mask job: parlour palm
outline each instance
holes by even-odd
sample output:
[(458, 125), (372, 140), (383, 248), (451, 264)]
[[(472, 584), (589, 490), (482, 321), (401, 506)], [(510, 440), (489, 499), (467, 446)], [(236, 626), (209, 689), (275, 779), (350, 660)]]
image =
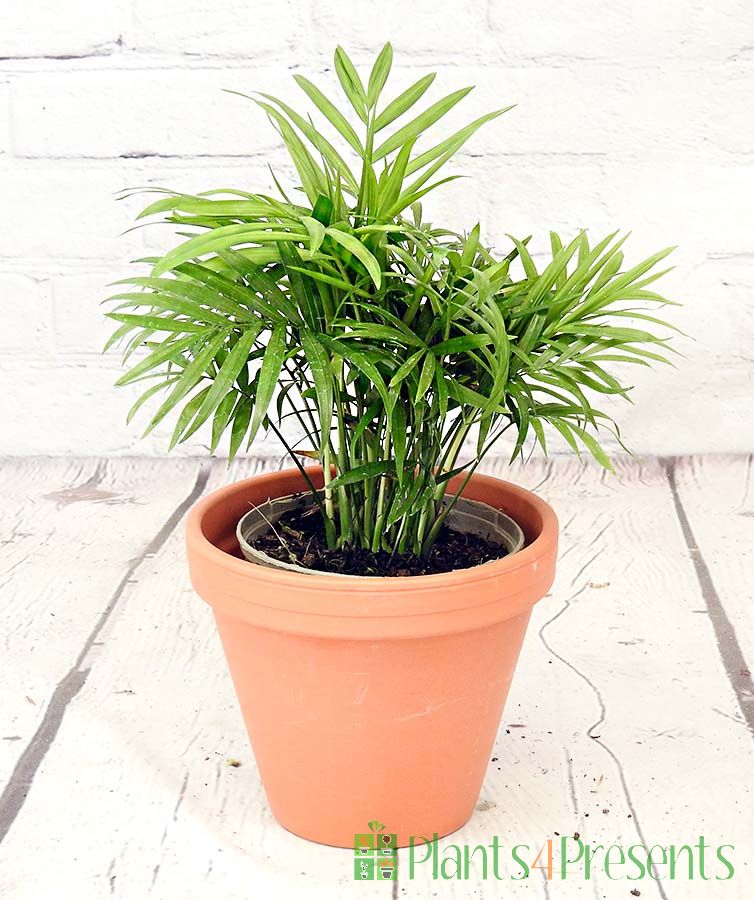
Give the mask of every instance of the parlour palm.
[[(326, 127), (269, 94), (253, 96), (287, 147), (300, 184), (287, 193), (279, 184), (277, 197), (228, 188), (192, 195), (152, 188), (159, 196), (139, 217), (173, 223), (182, 240), (162, 257), (143, 260), (149, 273), (120, 281), (109, 316), (119, 324), (108, 345), (120, 344), (131, 367), (117, 383), (142, 383), (145, 389), (128, 415), (130, 420), (146, 403), (154, 403), (147, 433), (168, 417), (175, 421), (171, 448), (210, 422), (213, 453), (226, 438), (230, 458), (251, 445), (261, 428), (274, 431), (303, 472), (302, 457), (316, 458), (324, 466), (325, 490), (316, 495), (331, 546), (353, 543), (397, 553), (428, 553), (454, 500), (446, 496), (448, 480), (457, 473), (471, 474), (500, 436), (509, 430), (516, 436), (514, 457), (538, 442), (545, 451), (548, 429), (558, 432), (577, 454), (585, 449), (607, 468), (610, 462), (598, 439), (600, 428), (616, 430), (612, 419), (595, 405), (598, 395), (628, 396), (629, 389), (614, 372), (614, 364), (668, 362), (667, 325), (653, 310), (669, 303), (652, 289), (667, 249), (631, 266), (624, 265), (623, 238), (614, 233), (594, 243), (583, 231), (567, 241), (551, 231), (549, 257), (535, 260), (525, 239), (510, 238), (510, 253), (497, 256), (482, 240), (478, 226), (461, 235), (424, 219), (421, 198), (452, 178), (439, 175), (444, 165), (480, 127), (507, 111), (499, 108), (433, 144), (427, 133), (472, 90), (467, 87), (422, 106), (435, 75), (427, 75), (387, 103), (382, 98), (393, 60), (389, 43), (380, 53), (365, 84), (342, 48), (335, 52), (335, 69), (348, 107), (342, 109), (300, 74), (296, 80)], [(291, 445), (287, 420), (293, 418), (304, 441)]]

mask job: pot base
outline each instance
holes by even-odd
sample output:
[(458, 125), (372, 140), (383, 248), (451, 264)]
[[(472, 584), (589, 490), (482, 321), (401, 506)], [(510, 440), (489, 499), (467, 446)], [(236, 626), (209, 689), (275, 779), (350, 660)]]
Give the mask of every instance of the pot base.
[[(344, 849), (354, 850), (354, 835), (349, 844), (329, 842), (321, 839), (318, 832), (308, 833), (297, 831), (289, 826), (272, 811), (277, 823), (285, 830), (294, 836), (322, 846)], [(436, 835), (437, 841), (459, 832), (472, 818), (474, 807), (460, 823), (449, 830)], [(402, 840), (399, 834), (395, 846), (400, 849), (411, 847), (411, 839)], [(414, 846), (418, 847), (422, 843), (418, 840), (414, 840)], [(435, 835), (429, 835), (429, 840), (433, 839)]]
[(215, 616), (260, 772), (273, 814), (287, 830), (317, 842), (338, 847), (353, 847), (356, 834), (366, 833), (367, 823), (377, 818), (389, 833), (397, 833), (399, 846), (454, 832), (468, 820), (476, 805), (529, 617), (529, 612), (491, 627), (429, 639), (394, 641), (349, 641), (293, 637)]

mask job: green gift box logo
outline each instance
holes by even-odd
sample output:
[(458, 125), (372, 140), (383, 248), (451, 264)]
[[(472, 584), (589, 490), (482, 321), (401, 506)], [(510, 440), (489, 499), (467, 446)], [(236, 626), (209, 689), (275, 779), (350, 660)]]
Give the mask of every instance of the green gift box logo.
[(385, 825), (377, 820), (373, 820), (368, 823), (370, 833), (354, 834), (354, 876), (356, 880), (395, 880), (397, 876), (397, 834), (385, 832)]

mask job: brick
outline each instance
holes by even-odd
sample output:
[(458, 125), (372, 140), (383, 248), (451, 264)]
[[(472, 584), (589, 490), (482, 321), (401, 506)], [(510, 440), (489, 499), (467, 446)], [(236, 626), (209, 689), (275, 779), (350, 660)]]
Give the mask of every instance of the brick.
[(751, 253), (750, 233), (743, 225), (751, 216), (751, 198), (754, 194), (754, 164), (698, 163), (668, 154), (625, 165), (611, 163), (606, 169), (603, 196), (615, 224), (637, 231), (637, 239), (652, 245), (679, 244), (696, 258), (717, 253)]
[(58, 57), (74, 57), (92, 55), (106, 55), (119, 49), (118, 39), (127, 21), (128, 11), (126, 0), (68, 0), (64, 3), (51, 3), (46, 0), (29, 0), (29, 2), (8, 2), (0, 5), (0, 57), (21, 58)]
[[(350, 0), (349, 4), (315, 3), (313, 7), (314, 28), (312, 38), (314, 49), (330, 60), (338, 42), (342, 45), (357, 64), (367, 68), (362, 77), (366, 84), (370, 65), (385, 42), (390, 41), (395, 51), (395, 62), (401, 65), (434, 60), (451, 59), (456, 62), (473, 58), (493, 61), (502, 54), (503, 38), (491, 31), (486, 20), (486, 4), (472, 0), (412, 0), (409, 8), (404, 0), (382, 0), (378, 15), (371, 0)], [(349, 26), (343, 28), (345, 19)]]
[[(754, 145), (754, 121), (745, 115), (747, 97), (754, 89), (754, 66), (722, 64), (705, 68), (686, 63), (671, 67), (656, 65), (634, 68), (595, 63), (577, 63), (568, 67), (534, 65), (505, 68), (466, 66), (443, 69), (425, 99), (427, 103), (463, 85), (477, 85), (475, 90), (434, 127), (429, 146), (487, 111), (516, 103), (515, 108), (482, 128), (468, 143), (469, 152), (486, 155), (504, 154), (605, 154), (641, 157), (658, 148), (690, 157), (716, 159), (721, 150), (749, 152)], [(397, 94), (418, 72), (400, 70), (387, 97)], [(720, 96), (730, 99), (721, 105)]]
[(14, 153), (30, 157), (136, 157), (154, 155), (192, 156), (197, 155), (247, 155), (275, 145), (276, 134), (268, 125), (264, 113), (247, 100), (222, 93), (224, 87), (249, 92), (261, 87), (260, 79), (247, 72), (229, 72), (213, 69), (205, 70), (99, 72), (96, 77), (88, 72), (44, 73), (28, 75), (14, 84), (12, 95)]
[(108, 309), (100, 303), (117, 289), (105, 286), (115, 280), (115, 272), (104, 270), (98, 273), (67, 273), (54, 276), (51, 280), (53, 307), (53, 331), (56, 354), (60, 357), (75, 356), (91, 356), (100, 353), (107, 339), (118, 325), (104, 317)]
[(51, 352), (50, 334), (51, 316), (51, 308), (49, 282), (42, 278), (31, 277), (26, 275), (5, 272), (0, 274), (0, 298), (2, 298), (2, 324), (0, 328), (0, 352), (4, 355), (18, 356), (24, 358), (47, 358)]
[(142, 232), (136, 231), (124, 236), (118, 234), (131, 225), (134, 213), (142, 206), (141, 201), (123, 201), (119, 204), (114, 201), (115, 193), (136, 183), (143, 183), (143, 175), (126, 166), (95, 166), (25, 163), (16, 163), (12, 170), (0, 170), (0, 194), (3, 198), (4, 216), (14, 225), (0, 230), (0, 257), (36, 258), (48, 269), (62, 259), (126, 259), (143, 254)]
[[(0, 394), (0, 421), (14, 423), (12, 428), (0, 428), (0, 455), (34, 454), (49, 455), (83, 454), (88, 455), (165, 455), (176, 418), (163, 422), (146, 440), (140, 437), (149, 418), (149, 409), (143, 408), (130, 425), (125, 424), (127, 412), (147, 385), (139, 384), (115, 388), (114, 383), (123, 370), (119, 367), (117, 353), (104, 357), (98, 355), (76, 360), (62, 359), (56, 363), (33, 361), (20, 357), (0, 359), (0, 380), (4, 387)], [(207, 455), (211, 428), (209, 424), (174, 451), (174, 455)], [(280, 446), (273, 440), (260, 437), (254, 446), (263, 453), (276, 454)]]
[(4, 359), (0, 364), (0, 377), (7, 386), (0, 394), (0, 416), (4, 422), (14, 422), (14, 428), (0, 429), (0, 453), (12, 454), (25, 453), (33, 454), (102, 453), (119, 452), (131, 445), (124, 422), (130, 399), (113, 391), (111, 385), (117, 376), (114, 370), (90, 363), (75, 365), (42, 365)]
[(726, 58), (749, 44), (754, 24), (754, 8), (745, 0), (732, 0), (726, 4), (725, 15), (720, 15), (718, 9), (705, 1), (655, 3), (650, 0), (624, 0), (607, 4), (599, 0), (584, 0), (578, 3), (564, 4), (549, 0), (536, 0), (527, 4), (524, 12), (518, 10), (512, 14), (510, 6), (500, 0), (489, 0), (488, 27), (504, 41), (506, 60), (524, 59), (555, 60), (577, 65), (583, 60), (600, 59), (618, 62), (631, 61)]
[(750, 164), (699, 163), (677, 159), (674, 155), (660, 155), (639, 161), (588, 157), (507, 159), (463, 159), (452, 165), (451, 172), (462, 171), (471, 177), (441, 187), (424, 201), (425, 209), (433, 221), (465, 229), (481, 218), (488, 242), (505, 248), (507, 231), (519, 237), (534, 233), (534, 247), (546, 248), (549, 228), (561, 231), (565, 238), (584, 227), (595, 237), (620, 229), (633, 232), (632, 244), (637, 254), (648, 253), (667, 245), (679, 244), (696, 258), (717, 253), (751, 253), (750, 235), (742, 225), (749, 218), (749, 198), (754, 192), (754, 167)]
[(482, 235), (487, 243), (507, 253), (511, 245), (505, 234), (511, 233), (520, 238), (532, 235), (535, 252), (549, 247), (549, 229), (554, 229), (566, 235), (573, 235), (582, 227), (611, 230), (601, 194), (605, 180), (601, 159), (597, 157), (577, 157), (567, 158), (538, 156), (533, 158), (462, 158), (450, 164), (448, 174), (463, 173), (465, 177), (439, 187), (423, 201), (426, 216), (437, 225), (447, 225), (459, 231), (468, 231), (478, 220), (482, 226)]
[(9, 151), (10, 147), (10, 92), (8, 83), (0, 83), (0, 158)]
[(249, 60), (282, 59), (285, 54), (291, 54), (306, 41), (307, 3), (285, 0), (251, 5), (245, 0), (233, 0), (212, 6), (211, 12), (203, 0), (134, 0), (133, 23), (125, 31), (126, 46), (148, 51), (189, 54), (201, 57), (216, 56), (240, 57)]

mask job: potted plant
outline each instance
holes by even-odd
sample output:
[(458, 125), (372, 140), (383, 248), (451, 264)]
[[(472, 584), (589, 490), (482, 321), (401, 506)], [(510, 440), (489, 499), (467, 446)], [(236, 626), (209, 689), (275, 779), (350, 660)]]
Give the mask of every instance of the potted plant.
[(295, 76), (326, 128), (267, 93), (255, 97), (289, 150), (300, 184), (289, 194), (276, 182), (279, 197), (228, 189), (193, 195), (164, 191), (139, 217), (163, 216), (185, 238), (162, 257), (144, 260), (149, 273), (123, 280), (110, 317), (119, 323), (110, 343), (124, 343), (124, 357), (147, 350), (117, 383), (147, 385), (128, 418), (149, 400), (160, 401), (146, 431), (176, 413), (171, 448), (210, 422), (212, 453), (227, 433), (231, 459), (264, 428), (275, 433), (289, 454), (293, 467), (226, 486), (200, 501), (188, 516), (187, 541), (191, 579), (198, 593), (211, 605), (272, 810), (285, 828), (316, 841), (347, 847), (376, 814), (403, 845), (414, 835), (448, 834), (462, 825), (474, 809), (532, 607), (552, 585), (557, 545), (557, 517), (544, 501), (518, 486), (477, 473), (478, 464), (506, 431), (515, 435), (514, 459), (537, 442), (546, 453), (546, 426), (609, 469), (610, 463), (594, 432), (614, 422), (592, 404), (597, 394), (627, 397), (628, 389), (611, 370), (613, 363), (668, 361), (652, 308), (668, 302), (649, 288), (668, 249), (626, 268), (617, 233), (593, 243), (583, 231), (567, 242), (551, 231), (548, 259), (536, 261), (525, 239), (510, 238), (511, 252), (499, 256), (483, 242), (478, 225), (462, 235), (425, 220), (420, 200), (452, 177), (435, 176), (475, 131), (507, 110), (495, 110), (435, 144), (424, 140), (428, 131), (471, 90), (465, 87), (415, 112), (435, 76), (427, 74), (388, 103), (381, 100), (393, 56), (386, 44), (365, 83), (341, 48), (333, 63), (351, 112), (344, 113), (305, 77)]

